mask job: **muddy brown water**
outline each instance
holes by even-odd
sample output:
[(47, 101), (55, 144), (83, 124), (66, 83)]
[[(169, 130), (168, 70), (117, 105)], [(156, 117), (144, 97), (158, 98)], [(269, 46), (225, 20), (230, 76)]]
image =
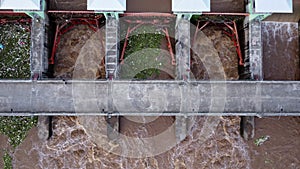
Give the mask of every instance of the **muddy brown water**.
[[(210, 134), (209, 138), (205, 140), (201, 136), (203, 126), (208, 118), (195, 118), (193, 127), (189, 131), (189, 136), (183, 141), (171, 149), (153, 157), (129, 158), (111, 153), (103, 149), (93, 138), (88, 132), (87, 128), (81, 125), (77, 118), (67, 117), (54, 118), (54, 134), (52, 138), (45, 142), (39, 142), (36, 133), (36, 129), (32, 129), (27, 138), (17, 149), (14, 156), (14, 166), (17, 168), (249, 168), (249, 157), (246, 149), (246, 145), (240, 137), (237, 126), (239, 126), (239, 118), (225, 118), (217, 117), (219, 121), (215, 132)], [(131, 134), (137, 138), (141, 139), (141, 133), (144, 134), (156, 132), (153, 129), (149, 130), (138, 130), (140, 127), (131, 129)], [(111, 143), (110, 149), (117, 149), (119, 145)], [(87, 117), (90, 122), (94, 122), (91, 117)], [(149, 146), (140, 142), (146, 149)], [(97, 124), (89, 123), (90, 127)], [(122, 147), (124, 152), (127, 147)], [(140, 149), (140, 151), (145, 151), (145, 149)], [(121, 143), (125, 140), (120, 140)], [(28, 156), (32, 157), (29, 160)]]
[(208, 79), (215, 80), (239, 80), (238, 67), (238, 58), (235, 47), (233, 43), (229, 37), (223, 33), (223, 29), (219, 27), (215, 26), (209, 26), (202, 31), (197, 34), (197, 39), (194, 43), (192, 59), (191, 70), (194, 77), (198, 80), (210, 80)]
[[(189, 128), (187, 137), (182, 141), (167, 148), (169, 141), (175, 140), (174, 123), (174, 117), (160, 117), (156, 118), (144, 117), (122, 117), (120, 121), (121, 128), (119, 140), (115, 141), (108, 140), (106, 134), (107, 131), (105, 119), (97, 116), (65, 117), (53, 117), (53, 135), (49, 140), (45, 141), (39, 140), (36, 127), (32, 129), (25, 140), (15, 151), (13, 157), (13, 164), (14, 168), (88, 168), (169, 168), (265, 168), (291, 168), (299, 168), (299, 144), (300, 136), (299, 132), (300, 120), (298, 117), (264, 118), (260, 119), (256, 119), (256, 138), (262, 136), (269, 135), (271, 139), (258, 147), (254, 145), (253, 140), (246, 142), (240, 136), (240, 117), (189, 117)], [(74, 53), (74, 49), (71, 49), (72, 45), (66, 45), (71, 42), (61, 40), (66, 46), (60, 46), (64, 53), (63, 57), (70, 57), (78, 58), (81, 52)], [(91, 34), (92, 40), (82, 46), (91, 45), (92, 49), (88, 52), (82, 52), (82, 56), (87, 56), (94, 55), (93, 49), (96, 51), (102, 49), (93, 47), (95, 44), (101, 45), (98, 38), (93, 39)], [(97, 55), (93, 59), (97, 64), (92, 64), (95, 68), (90, 71), (86, 78), (97, 77), (98, 66), (101, 62), (101, 56)], [(76, 36), (81, 30), (88, 31), (86, 27), (77, 27), (63, 38), (75, 37), (79, 39), (83, 37)], [(153, 140), (148, 140), (145, 138), (153, 138), (166, 131), (170, 131), (163, 139)], [(165, 79), (172, 78), (167, 74), (163, 74), (158, 77), (151, 77)], [(79, 71), (77, 78), (83, 77), (85, 72)], [(81, 60), (77, 61), (82, 65), (88, 64)], [(149, 152), (155, 154), (152, 156), (144, 156)], [(77, 70), (71, 63), (69, 68)], [(206, 35), (207, 40), (212, 38)], [(212, 56), (218, 56), (215, 52)], [(63, 61), (70, 61), (68, 58)], [(72, 71), (69, 75), (73, 76)], [(203, 36), (206, 34), (202, 34), (198, 36)]]
[(104, 47), (102, 47), (105, 43), (104, 29), (100, 29), (97, 33), (92, 30), (86, 25), (79, 25), (67, 33), (62, 37), (57, 50), (55, 60), (54, 72), (54, 76), (59, 79), (100, 79), (105, 78), (105, 68), (103, 60), (104, 52)]
[[(104, 151), (100, 148), (92, 141), (82, 125), (80, 125), (77, 119), (72, 117), (61, 117), (54, 120), (54, 137), (45, 142), (39, 141), (36, 127), (30, 130), (27, 137), (21, 145), (15, 150), (13, 164), (15, 168), (26, 168), (30, 169), (47, 168), (143, 168), (245, 168), (245, 164), (249, 165), (250, 161), (250, 168), (257, 169), (272, 168), (276, 169), (281, 168), (298, 169), (300, 165), (299, 153), (300, 135), (299, 131), (300, 121), (300, 117), (267, 117), (259, 119), (255, 118), (256, 126), (256, 134), (255, 138), (262, 136), (269, 135), (270, 139), (260, 146), (254, 145), (253, 140), (243, 141), (240, 137), (236, 127), (240, 121), (235, 118), (220, 118), (220, 122), (217, 127), (216, 132), (212, 134), (211, 138), (203, 142), (199, 138), (200, 130), (206, 118), (196, 118), (196, 124), (191, 128), (188, 138), (170, 150), (154, 157), (142, 158), (138, 159), (121, 157)], [(1, 146), (7, 145), (4, 137), (4, 143), (1, 142)]]
[[(53, 136), (48, 140), (44, 142), (39, 142), (33, 129), (27, 140), (16, 151), (14, 158), (14, 166), (20, 166), (38, 168), (250, 168), (250, 161), (246, 145), (243, 141), (239, 133), (239, 129), (240, 117), (189, 117), (189, 130), (187, 138), (177, 144), (172, 145), (172, 141), (176, 140), (174, 123), (175, 117), (122, 117), (120, 121), (120, 139), (116, 141), (111, 141), (107, 139), (106, 133), (107, 131), (105, 119), (102, 117), (96, 117), (82, 116), (80, 117), (53, 117)], [(80, 52), (77, 48), (81, 43), (70, 44), (81, 38), (78, 34), (82, 31), (90, 31), (83, 27), (77, 27), (62, 38), (62, 45), (58, 51), (57, 61), (64, 61), (56, 66), (56, 75), (61, 75), (66, 70), (74, 70), (67, 74), (69, 78), (74, 76), (77, 66), (72, 65), (74, 59), (82, 57), (78, 55), (90, 56), (94, 54), (91, 49), (90, 53)], [(25, 154), (37, 157), (31, 159), (36, 162), (30, 166), (20, 154)], [(173, 77), (165, 73), (161, 73), (158, 77), (152, 77), (150, 78), (169, 79)], [(85, 77), (84, 72), (74, 78)], [(162, 43), (162, 48), (166, 48), (165, 42), (165, 39)], [(79, 64), (87, 64), (82, 60), (78, 60)], [(97, 60), (96, 66), (100, 63), (101, 59)], [(61, 64), (66, 61), (71, 63), (66, 64)], [(95, 78), (96, 71), (92, 72)], [(84, 44), (89, 46), (89, 41)], [(68, 37), (70, 40), (63, 40)], [(96, 44), (93, 40), (91, 44)], [(88, 70), (86, 74), (91, 74)], [(38, 142), (34, 143), (35, 138)], [(91, 79), (90, 75), (86, 76)], [(212, 56), (219, 56), (215, 54)]]
[(295, 169), (299, 169), (300, 167), (300, 117), (267, 117), (263, 118), (255, 118), (255, 139), (260, 138), (258, 137), (269, 135), (270, 139), (260, 146), (253, 145), (253, 140), (248, 141), (247, 143), (249, 146), (249, 153), (251, 161), (252, 168), (259, 169), (268, 168), (277, 169), (282, 168)]

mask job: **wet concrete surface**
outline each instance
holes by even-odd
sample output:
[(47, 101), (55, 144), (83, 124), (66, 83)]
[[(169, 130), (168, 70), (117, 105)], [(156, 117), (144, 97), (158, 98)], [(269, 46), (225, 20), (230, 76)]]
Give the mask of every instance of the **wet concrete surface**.
[(298, 23), (288, 22), (282, 22), (266, 21), (262, 23), (262, 31), (263, 53), (263, 74), (264, 80), (300, 80), (300, 70), (299, 41)]

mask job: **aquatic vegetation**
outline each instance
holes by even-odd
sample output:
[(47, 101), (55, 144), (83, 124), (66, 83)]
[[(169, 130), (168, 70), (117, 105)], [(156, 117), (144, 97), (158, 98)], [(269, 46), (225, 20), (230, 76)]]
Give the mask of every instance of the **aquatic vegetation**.
[[(30, 30), (29, 23), (16, 23), (9, 22), (0, 25), (0, 43), (2, 47), (0, 50), (0, 79), (28, 79), (30, 76)], [(9, 141), (12, 146), (15, 147), (19, 145), (25, 137), (28, 130), (37, 123), (37, 118), (27, 117), (0, 117), (0, 133), (7, 135), (9, 137)]]
[[(5, 23), (0, 25), (0, 79), (30, 79), (30, 28), (29, 23)], [(37, 117), (6, 117), (0, 116), (0, 133), (9, 136), (9, 142), (14, 148), (18, 146), (25, 138), (27, 133), (31, 128), (37, 124)], [(6, 169), (12, 169), (12, 157), (10, 156), (10, 152), (6, 152), (4, 156), (3, 155), (4, 167)]]
[(191, 19), (193, 21), (199, 20), (202, 21), (221, 21), (219, 22), (226, 21), (232, 21), (234, 20), (240, 22), (238, 21), (243, 21), (244, 17), (242, 16), (238, 16), (222, 15), (210, 15), (212, 16), (206, 15), (193, 15)]
[(12, 169), (13, 168), (12, 165), (12, 158), (9, 154), (7, 151), (3, 157), (4, 165), (4, 169)]
[(149, 68), (151, 69), (146, 69), (142, 71), (135, 76), (135, 78), (142, 80), (145, 80), (149, 77), (153, 75), (153, 74), (158, 75), (160, 74), (160, 70), (153, 68)]
[(18, 78), (23, 79), (28, 79), (30, 76), (30, 28), (28, 24), (22, 23), (6, 23), (0, 25), (0, 43), (2, 47), (0, 50), (0, 79), (14, 79)]
[(15, 116), (11, 117), (5, 116), (1, 116), (0, 119), (0, 133), (7, 135), (9, 138), (9, 142), (13, 147), (17, 147), (24, 139), (25, 138), (27, 133), (31, 128), (37, 124), (37, 117), (17, 117)]
[[(131, 55), (134, 55), (135, 52), (139, 52), (140, 56), (139, 57), (140, 59), (135, 61), (136, 66), (139, 66), (144, 63), (145, 64), (143, 60), (148, 60), (149, 57), (159, 55), (161, 51), (160, 46), (161, 48), (161, 42), (164, 37), (164, 34), (158, 30), (151, 26), (143, 26), (139, 28), (134, 32), (134, 35), (130, 36), (128, 40), (128, 45), (127, 45), (124, 57), (125, 58)], [(154, 68), (149, 68), (151, 69), (146, 69), (142, 71), (135, 76), (135, 78), (140, 79), (147, 79), (147, 77), (149, 77), (153, 74), (159, 74), (160, 72), (159, 70)], [(143, 54), (143, 49), (150, 49), (148, 48), (154, 49), (149, 53)], [(133, 70), (135, 65), (134, 65), (130, 64), (133, 66)], [(147, 33), (150, 32), (152, 33)]]

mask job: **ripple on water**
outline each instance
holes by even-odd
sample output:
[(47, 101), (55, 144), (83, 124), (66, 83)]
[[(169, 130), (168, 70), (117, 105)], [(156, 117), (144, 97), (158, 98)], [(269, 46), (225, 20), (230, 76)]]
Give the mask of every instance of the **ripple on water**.
[[(189, 168), (250, 168), (250, 161), (246, 145), (241, 137), (239, 133), (240, 117), (190, 117), (190, 123), (188, 135), (183, 141), (173, 147), (161, 147), (168, 144), (163, 144), (169, 137), (152, 144), (142, 138), (151, 138), (166, 130), (175, 131), (174, 126), (174, 117), (160, 117), (154, 120), (152, 119), (142, 118), (138, 124), (136, 121), (129, 121), (135, 118), (121, 119), (121, 135), (126, 136), (116, 141), (109, 141), (106, 135), (107, 129), (104, 117), (88, 116), (81, 116), (79, 117), (53, 117), (53, 136), (48, 140), (40, 144), (34, 149), (38, 151), (38, 163), (40, 168), (47, 168), (51, 169), (56, 168), (112, 168)], [(154, 156), (144, 157), (142, 155), (148, 152), (161, 152)], [(129, 153), (131, 157), (134, 155), (141, 158), (130, 158), (125, 156)], [(72, 57), (77, 57), (78, 54), (71, 51)], [(238, 78), (237, 74), (232, 75), (227, 74), (228, 78), (232, 76)], [(67, 76), (62, 69), (60, 76)], [(67, 69), (73, 71), (71, 64)], [(168, 135), (175, 138), (175, 133)], [(233, 59), (237, 59), (235, 55)], [(90, 54), (86, 53), (87, 57)], [(65, 65), (60, 68), (63, 69)]]
[[(32, 141), (31, 146), (22, 147), (22, 151), (27, 150), (27, 152), (36, 151), (37, 163), (40, 168), (47, 168), (51, 169), (56, 168), (250, 168), (250, 161), (246, 145), (243, 141), (239, 134), (239, 117), (194, 117), (194, 122), (187, 138), (168, 151), (162, 153), (152, 157), (133, 158), (129, 158), (113, 154), (113, 153), (95, 143), (95, 137), (90, 136), (98, 133), (88, 133), (92, 131), (87, 129), (88, 125), (79, 122), (85, 122), (78, 118), (62, 117), (56, 117), (53, 119), (55, 124), (59, 124), (59, 127), (55, 127), (53, 131), (53, 137), (46, 141), (41, 143), (35, 144), (34, 138), (29, 139)], [(200, 133), (204, 123), (207, 118), (219, 118), (220, 120), (214, 132), (204, 141)], [(131, 130), (136, 136), (147, 136), (147, 133), (156, 132), (149, 128), (146, 130)], [(19, 159), (19, 163), (15, 163), (15, 165), (21, 164), (25, 164), (29, 166), (34, 164), (33, 162), (29, 163), (22, 163), (22, 159)], [(111, 143), (111, 150), (120, 146), (118, 143)], [(95, 117), (85, 117), (86, 123), (89, 119), (95, 119)], [(92, 124), (96, 126), (98, 124)]]

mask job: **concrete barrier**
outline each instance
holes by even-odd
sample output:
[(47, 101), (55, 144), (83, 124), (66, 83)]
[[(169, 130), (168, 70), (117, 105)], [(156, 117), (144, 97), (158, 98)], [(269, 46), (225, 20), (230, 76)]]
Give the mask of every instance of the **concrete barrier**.
[[(118, 115), (141, 115), (145, 116), (160, 115), (174, 115), (178, 116), (199, 115), (203, 116), (222, 115), (276, 116), (280, 115), (287, 116), (300, 115), (300, 81), (226, 81), (222, 82), (216, 81), (197, 81), (193, 82), (173, 81), (30, 81), (2, 80), (0, 83), (0, 109), (1, 115), (105, 115), (112, 112), (111, 116)], [(108, 106), (110, 104), (114, 106)]]

